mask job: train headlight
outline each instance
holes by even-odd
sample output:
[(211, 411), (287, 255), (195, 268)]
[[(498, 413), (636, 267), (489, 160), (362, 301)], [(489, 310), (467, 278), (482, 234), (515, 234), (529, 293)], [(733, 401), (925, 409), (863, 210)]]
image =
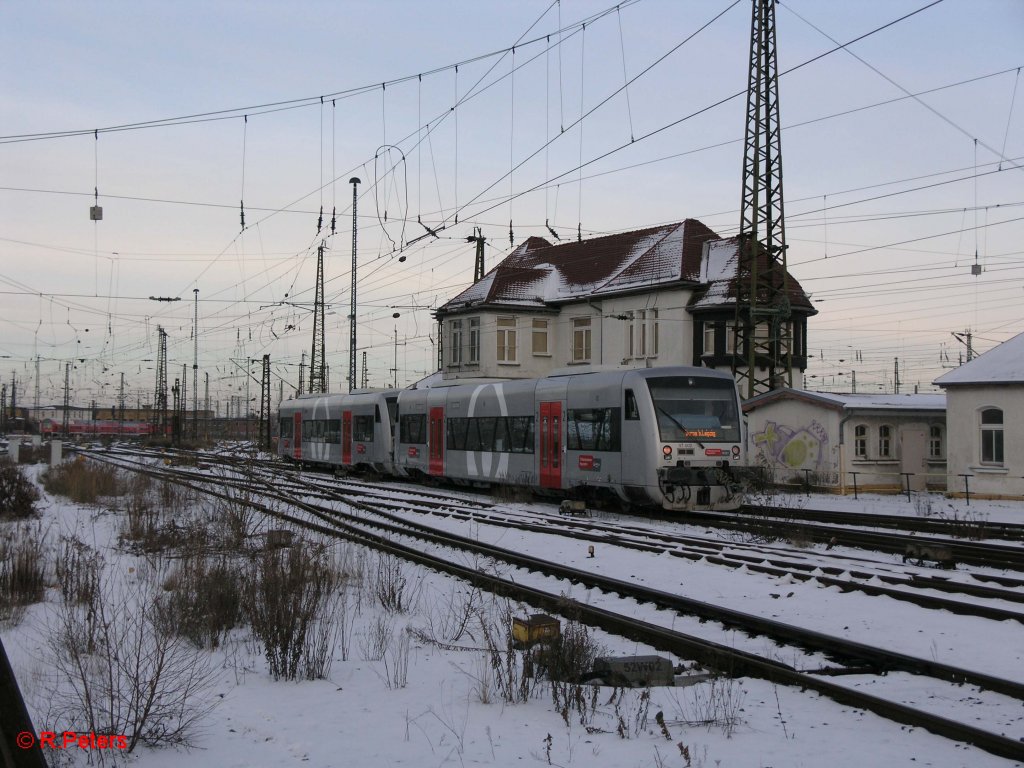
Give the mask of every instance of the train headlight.
[(662, 450), (664, 459), (670, 459), (672, 455), (672, 447), (669, 445), (665, 445)]
[(738, 445), (734, 445), (731, 450), (732, 456), (734, 460), (739, 459), (741, 451), (740, 447)]

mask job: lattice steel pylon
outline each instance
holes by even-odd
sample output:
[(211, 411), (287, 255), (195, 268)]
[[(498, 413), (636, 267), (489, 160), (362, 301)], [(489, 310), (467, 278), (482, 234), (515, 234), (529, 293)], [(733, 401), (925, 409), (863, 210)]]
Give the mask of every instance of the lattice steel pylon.
[(158, 325), (158, 350), (155, 394), (153, 408), (153, 422), (156, 429), (156, 434), (162, 437), (166, 436), (168, 401), (167, 372), (167, 335), (162, 327)]
[(752, 0), (752, 14), (739, 247), (733, 371), (743, 397), (748, 398), (766, 391), (792, 385), (793, 337), (786, 256), (783, 197), (781, 134), (779, 111), (775, 13), (776, 0)]
[(312, 350), (309, 372), (309, 383), (308, 392), (313, 393), (327, 393), (327, 384), (325, 372), (325, 332), (324, 325), (325, 319), (324, 296), (324, 271), (323, 262), (325, 246), (322, 242), (318, 249), (316, 285), (314, 306), (313, 313), (314, 317)]
[(259, 445), (269, 452), (271, 448), (271, 405), (270, 382), (270, 354), (264, 354), (262, 360), (262, 365), (259, 438)]

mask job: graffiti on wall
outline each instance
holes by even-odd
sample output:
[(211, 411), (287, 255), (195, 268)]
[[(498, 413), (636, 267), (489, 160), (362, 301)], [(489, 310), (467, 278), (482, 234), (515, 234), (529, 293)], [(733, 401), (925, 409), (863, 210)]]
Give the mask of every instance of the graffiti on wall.
[(763, 430), (753, 434), (753, 442), (756, 451), (767, 465), (779, 469), (799, 470), (808, 469), (822, 473), (835, 470), (830, 457), (830, 443), (827, 431), (817, 420), (812, 420), (809, 425), (797, 427), (772, 421), (767, 422)]

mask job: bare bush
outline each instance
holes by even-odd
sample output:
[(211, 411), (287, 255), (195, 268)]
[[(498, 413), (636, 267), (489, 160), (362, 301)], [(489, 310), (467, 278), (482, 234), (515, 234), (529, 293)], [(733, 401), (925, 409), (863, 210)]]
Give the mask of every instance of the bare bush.
[(50, 493), (67, 497), (79, 504), (96, 504), (102, 497), (116, 497), (124, 494), (126, 487), (117, 469), (108, 465), (89, 461), (80, 456), (76, 459), (50, 468), (39, 477), (44, 487)]
[(676, 714), (681, 722), (690, 725), (702, 725), (710, 728), (718, 726), (727, 737), (731, 736), (737, 726), (741, 724), (745, 693), (737, 680), (726, 676), (720, 676), (684, 689), (689, 698), (684, 697), (670, 689)]
[(40, 523), (32, 524), (23, 523), (8, 527), (0, 532), (0, 619), (16, 624), (20, 621), (24, 608), (43, 599), (47, 581), (47, 566), (48, 552), (45, 532)]
[(34, 505), (39, 497), (38, 491), (19, 466), (13, 463), (6, 457), (0, 461), (0, 517), (7, 516), (14, 518), (27, 518), (34, 513)]
[(422, 580), (411, 586), (404, 565), (400, 559), (392, 555), (382, 553), (378, 556), (374, 584), (374, 594), (378, 601), (385, 610), (396, 613), (405, 613), (413, 608), (418, 598)]
[(360, 641), (360, 648), (363, 660), (370, 661), (380, 661), (391, 644), (393, 632), (393, 623), (390, 615), (377, 615), (370, 623)]
[(293, 680), (307, 672), (306, 655), (308, 635), (313, 628), (338, 584), (338, 577), (323, 550), (300, 544), (290, 548), (264, 552), (254, 563), (249, 575), (247, 610), (254, 634), (262, 644), (271, 674), (277, 679)]
[(87, 608), (63, 601), (47, 629), (47, 640), (53, 676), (48, 694), (47, 730), (125, 735), (129, 753), (140, 743), (151, 746), (189, 744), (195, 728), (212, 709), (210, 693), (211, 679), (208, 657), (172, 631), (149, 589), (122, 585), (116, 590), (106, 583), (95, 606), (99, 621), (89, 622)]
[(55, 567), (57, 580), (64, 602), (94, 606), (99, 599), (100, 580), (104, 563), (101, 554), (76, 536), (61, 536), (60, 551)]
[(170, 625), (180, 634), (201, 648), (220, 646), (229, 631), (241, 623), (244, 589), (244, 570), (236, 560), (227, 556), (211, 558), (195, 554), (186, 554), (163, 584), (167, 593), (161, 600)]
[(385, 679), (389, 688), (397, 689), (406, 687), (408, 680), (409, 661), (411, 642), (411, 633), (407, 627), (406, 630), (398, 633), (383, 656), (385, 671)]

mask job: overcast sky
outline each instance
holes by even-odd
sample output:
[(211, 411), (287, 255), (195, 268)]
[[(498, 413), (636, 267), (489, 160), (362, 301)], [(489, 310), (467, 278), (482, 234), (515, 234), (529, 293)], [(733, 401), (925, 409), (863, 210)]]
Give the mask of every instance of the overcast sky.
[[(31, 399), (36, 355), (40, 356), (43, 404), (62, 399), (63, 362), (74, 358), (75, 400), (113, 403), (122, 371), (129, 391), (151, 400), (157, 324), (169, 332), (170, 377), (192, 364), (193, 289), (199, 288), (199, 370), (210, 375), (211, 397), (245, 394), (238, 363), (269, 353), (287, 394), (297, 380), (301, 354), (310, 350), (317, 245), (326, 243), (327, 349), (332, 390), (342, 390), (347, 373), (352, 177), (359, 176), (359, 352), (366, 351), (370, 386), (393, 381), (407, 385), (435, 368), (432, 309), (466, 287), (472, 278), (472, 227), (488, 236), (488, 269), (510, 250), (509, 221), (517, 244), (530, 235), (591, 236), (696, 217), (724, 236), (738, 229), (750, 2), (626, 0), (619, 10), (598, 2), (155, 2), (135, 2), (8, 2), (1, 5), (0, 148), (0, 376), (16, 375)], [(1024, 92), (1017, 68), (1024, 64), (1024, 1), (946, 0), (780, 78), (789, 266), (820, 309), (809, 328), (811, 388), (847, 389), (854, 369), (859, 392), (890, 388), (897, 357), (904, 387), (925, 387), (965, 349), (950, 333), (972, 329), (977, 352), (1024, 330)], [(929, 2), (786, 0), (777, 10), (780, 72), (911, 13)], [(104, 220), (89, 221), (97, 190)]]

